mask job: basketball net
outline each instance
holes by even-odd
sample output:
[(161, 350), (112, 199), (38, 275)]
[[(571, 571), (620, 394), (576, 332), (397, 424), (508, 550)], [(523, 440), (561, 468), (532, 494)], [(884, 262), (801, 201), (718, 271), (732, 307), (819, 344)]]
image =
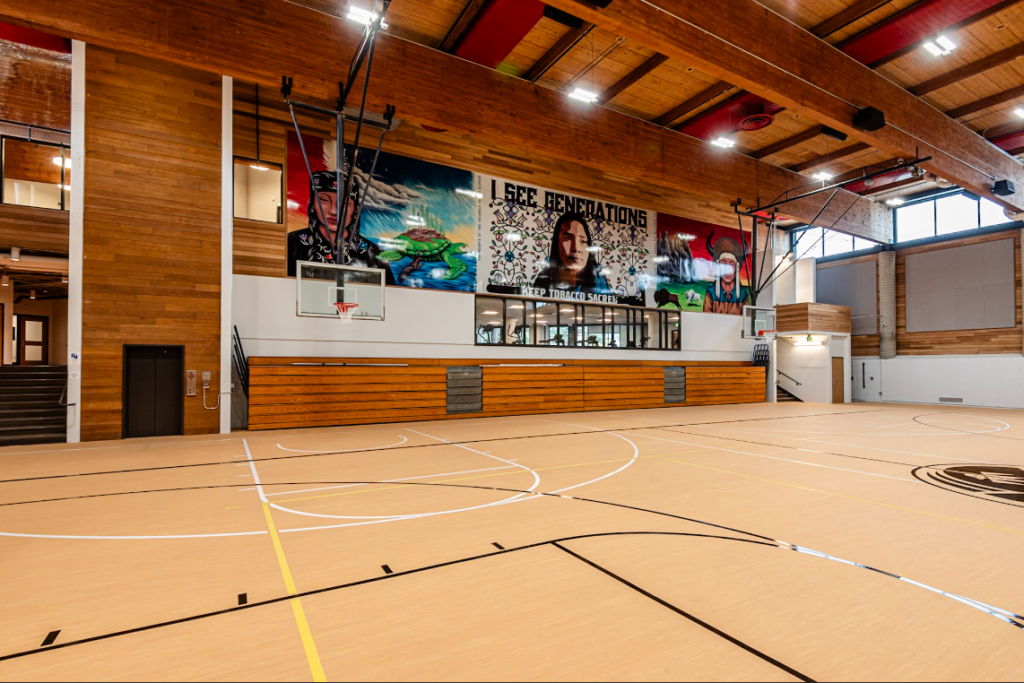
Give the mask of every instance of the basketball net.
[(758, 341), (768, 342), (772, 341), (776, 338), (777, 330), (762, 330), (758, 331)]
[(352, 317), (355, 311), (358, 307), (358, 303), (341, 302), (337, 302), (333, 304), (337, 310), (340, 322), (343, 324), (348, 324), (352, 322)]

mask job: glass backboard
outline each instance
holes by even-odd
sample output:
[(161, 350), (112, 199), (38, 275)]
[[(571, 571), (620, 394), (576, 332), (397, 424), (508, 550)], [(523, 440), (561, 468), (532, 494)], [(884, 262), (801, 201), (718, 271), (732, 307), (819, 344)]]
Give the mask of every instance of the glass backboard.
[(337, 317), (338, 313), (335, 303), (345, 302), (359, 304), (352, 316), (353, 320), (384, 320), (384, 310), (385, 272), (379, 269), (308, 262), (297, 262), (296, 274), (297, 302), (297, 316)]
[(774, 333), (776, 329), (776, 316), (774, 308), (762, 308), (750, 306), (743, 306), (743, 321), (742, 338), (756, 338), (763, 337), (762, 333), (769, 332)]

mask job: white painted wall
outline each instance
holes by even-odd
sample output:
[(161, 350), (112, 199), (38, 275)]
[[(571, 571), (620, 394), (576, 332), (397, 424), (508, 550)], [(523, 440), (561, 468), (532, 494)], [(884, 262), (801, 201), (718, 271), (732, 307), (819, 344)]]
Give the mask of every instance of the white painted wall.
[(881, 362), (878, 356), (872, 357), (855, 357), (851, 360), (853, 364), (852, 401), (878, 401), (882, 400), (881, 391)]
[(549, 347), (475, 346), (475, 296), (471, 294), (388, 286), (385, 296), (385, 321), (357, 321), (344, 326), (335, 318), (301, 317), (296, 314), (295, 279), (236, 275), (233, 279), (233, 322), (238, 327), (245, 353), (254, 356), (400, 357), (423, 358), (595, 359), (634, 360), (749, 360), (753, 341), (741, 338), (741, 316), (697, 313), (681, 313), (681, 351), (632, 350)]
[(222, 75), (221, 192), (221, 288), (220, 311), (220, 369), (216, 402), (220, 407), (219, 419), (220, 433), (231, 433), (232, 370), (231, 365), (233, 303), (232, 298), (233, 276), (233, 200), (232, 191), (233, 151), (233, 79)]
[(806, 402), (831, 403), (831, 352), (829, 343), (819, 346), (795, 346), (781, 339), (776, 339), (776, 349), (779, 374), (778, 380), (783, 389)]
[(816, 262), (814, 258), (806, 258), (797, 260), (793, 268), (794, 274), (794, 303), (811, 303), (816, 302)]
[(68, 327), (67, 340), (68, 349), (67, 443), (80, 442), (81, 364), (84, 251), (84, 195), (86, 76), (85, 70), (86, 46), (85, 42), (74, 40), (72, 45), (71, 124), (71, 186), (79, 188), (77, 192), (72, 192), (69, 210), (69, 246)]
[(866, 400), (890, 402), (931, 404), (940, 405), (939, 397), (963, 398), (963, 405), (985, 407), (1024, 408), (1024, 357), (1016, 354), (980, 354), (960, 356), (898, 356), (891, 360), (858, 359), (858, 362), (869, 362), (869, 377), (872, 363), (880, 369), (878, 374), (881, 396), (867, 396)]

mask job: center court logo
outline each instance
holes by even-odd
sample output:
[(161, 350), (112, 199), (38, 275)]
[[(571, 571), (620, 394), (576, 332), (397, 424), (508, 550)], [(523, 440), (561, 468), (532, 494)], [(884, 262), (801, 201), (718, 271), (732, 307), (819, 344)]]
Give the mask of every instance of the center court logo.
[(1014, 466), (984, 465), (941, 465), (921, 467), (913, 471), (914, 476), (922, 481), (947, 490), (997, 502), (1024, 507), (1024, 469)]

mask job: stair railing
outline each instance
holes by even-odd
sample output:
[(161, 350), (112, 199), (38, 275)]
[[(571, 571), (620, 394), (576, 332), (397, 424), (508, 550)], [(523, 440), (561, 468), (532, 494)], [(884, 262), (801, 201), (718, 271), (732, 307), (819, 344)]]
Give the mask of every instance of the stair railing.
[(243, 350), (237, 326), (233, 326), (232, 345), (232, 361), (246, 397), (248, 397), (249, 385), (249, 370), (247, 360)]
[(778, 374), (783, 376), (789, 379), (794, 382), (797, 386), (802, 386), (802, 383), (785, 373), (781, 371), (777, 371)]
[(66, 407), (78, 405), (75, 403), (66, 403), (65, 398), (67, 396), (68, 388), (68, 382), (66, 381), (60, 397), (58, 403), (61, 407)]

